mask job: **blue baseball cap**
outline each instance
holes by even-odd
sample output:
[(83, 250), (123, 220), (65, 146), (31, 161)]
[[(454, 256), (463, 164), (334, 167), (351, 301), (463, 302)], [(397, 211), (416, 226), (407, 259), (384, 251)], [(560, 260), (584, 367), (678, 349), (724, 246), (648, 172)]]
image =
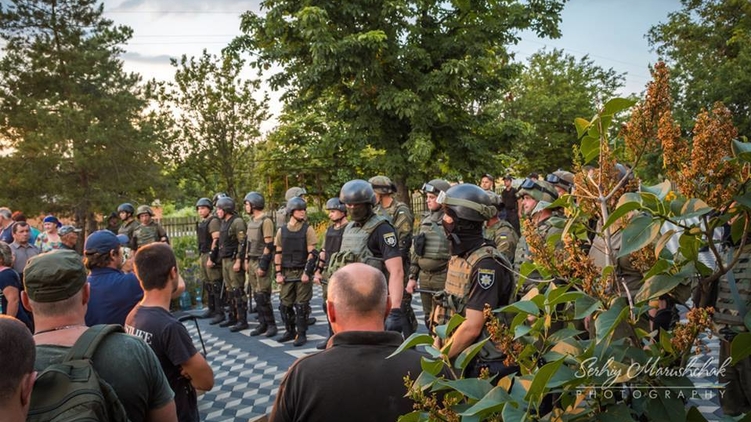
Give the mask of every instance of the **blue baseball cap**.
[(84, 247), (85, 253), (107, 253), (120, 247), (120, 240), (115, 234), (108, 230), (100, 230), (93, 233), (86, 239)]

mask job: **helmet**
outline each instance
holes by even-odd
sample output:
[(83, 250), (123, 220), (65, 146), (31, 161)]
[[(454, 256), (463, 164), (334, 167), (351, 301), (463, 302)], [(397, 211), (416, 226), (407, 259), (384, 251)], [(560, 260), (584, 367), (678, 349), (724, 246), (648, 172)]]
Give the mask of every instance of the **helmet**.
[(221, 198), (228, 197), (228, 196), (226, 193), (222, 192), (217, 192), (213, 197), (212, 201), (215, 207), (217, 205), (217, 201)]
[(307, 205), (305, 200), (298, 197), (294, 197), (287, 201), (286, 208), (286, 214), (291, 215), (293, 211), (298, 210), (307, 210)]
[(216, 205), (217, 209), (220, 209), (226, 213), (234, 214), (236, 210), (235, 201), (231, 198), (227, 196), (218, 198)]
[(346, 205), (341, 202), (338, 197), (333, 197), (328, 200), (325, 205), (325, 209), (328, 210), (338, 210), (346, 213)]
[(359, 179), (355, 179), (345, 183), (342, 187), (340, 192), (339, 199), (341, 203), (349, 205), (360, 204), (366, 204), (375, 205), (377, 201), (373, 188), (369, 182)]
[(490, 198), (490, 202), (492, 206), (493, 206), (499, 211), (505, 207), (505, 205), (503, 202), (501, 197), (492, 191), (485, 191), (489, 198)]
[(244, 202), (248, 203), (255, 209), (262, 210), (265, 206), (265, 202), (264, 198), (260, 193), (256, 192), (249, 192), (244, 198)]
[(123, 203), (118, 206), (117, 211), (118, 213), (123, 212), (125, 212), (129, 214), (133, 214), (135, 211), (135, 209), (133, 205), (129, 203)]
[(208, 207), (210, 210), (213, 209), (213, 204), (211, 200), (209, 198), (203, 197), (198, 200), (195, 206), (196, 208), (201, 207)]
[(570, 172), (563, 170), (559, 169), (551, 174), (548, 174), (546, 178), (547, 182), (552, 184), (554, 187), (558, 187), (570, 193), (574, 185), (574, 174)]
[(151, 208), (147, 205), (142, 205), (138, 207), (136, 214), (137, 217), (143, 214), (149, 214), (150, 216), (154, 216), (154, 214)]
[(306, 190), (304, 188), (298, 187), (292, 187), (287, 190), (285, 194), (285, 200), (289, 201), (291, 199), (296, 197), (300, 197), (307, 194)]
[(445, 192), (439, 194), (437, 202), (445, 206), (452, 211), (460, 219), (479, 222), (485, 221), (490, 219), (497, 214), (495, 207), (491, 205), (491, 200), (486, 191), (475, 185), (466, 183), (453, 186)]
[(427, 183), (423, 184), (421, 190), (426, 193), (432, 193), (437, 195), (441, 192), (445, 192), (451, 187), (449, 183), (442, 179), (433, 179)]
[(397, 192), (396, 185), (386, 176), (378, 175), (380, 176), (375, 176), (369, 179), (369, 182), (372, 186), (374, 192), (381, 194), (391, 194)]
[(528, 195), (538, 201), (545, 201), (551, 203), (558, 199), (558, 195), (553, 185), (546, 181), (538, 181), (528, 178), (523, 181), (517, 194), (517, 197), (521, 198), (525, 195)]

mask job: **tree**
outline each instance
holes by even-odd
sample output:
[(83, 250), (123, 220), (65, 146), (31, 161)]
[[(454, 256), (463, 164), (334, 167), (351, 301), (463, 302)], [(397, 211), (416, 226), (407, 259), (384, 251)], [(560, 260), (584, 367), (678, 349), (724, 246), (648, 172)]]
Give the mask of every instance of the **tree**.
[[(489, 107), (508, 87), (518, 69), (506, 47), (518, 40), (517, 32), (528, 28), (541, 36), (559, 36), (558, 24), (563, 2), (558, 0), (492, 2), (473, 0), (447, 2), (431, 0), (392, 0), (381, 2), (358, 0), (345, 2), (326, 0), (307, 2), (296, 0), (267, 0), (262, 3), (264, 17), (248, 12), (243, 15), (241, 27), (245, 35), (235, 40), (231, 48), (248, 50), (257, 57), (251, 64), (260, 71), (279, 68), (269, 79), (271, 87), (283, 91), (284, 113), (294, 125), (319, 110), (326, 121), (323, 125), (329, 133), (320, 139), (339, 155), (347, 155), (388, 175), (396, 182), (402, 194), (406, 194), (406, 184), (416, 185), (450, 170), (477, 176), (493, 165), (494, 154), (509, 147), (508, 127), (514, 124), (498, 118)], [(368, 155), (382, 157), (367, 164)]]
[(542, 50), (532, 55), (507, 96), (500, 105), (502, 115), (525, 122), (529, 125), (528, 130), (521, 132), (512, 150), (517, 162), (514, 168), (520, 175), (533, 171), (553, 171), (559, 168), (570, 170), (572, 166), (572, 146), (578, 145), (576, 128), (571, 124), (577, 116), (594, 116), (605, 99), (613, 97), (617, 89), (623, 86), (625, 77), (611, 69), (603, 69), (586, 56), (578, 60), (574, 56), (566, 54), (561, 50), (554, 49), (553, 51)]
[(158, 144), (154, 139), (154, 126), (142, 113), (146, 104), (141, 95), (138, 75), (125, 73), (118, 57), (123, 51), (120, 46), (132, 36), (131, 28), (117, 26), (102, 17), (103, 5), (95, 6), (96, 0), (15, 0), (9, 5), (0, 5), (0, 37), (7, 42), (0, 66), (0, 130), (3, 148), (9, 153), (1, 160), (3, 192), (7, 204), (31, 214), (43, 211), (74, 215), (77, 224), (95, 229), (94, 212), (110, 212), (119, 201), (152, 198), (161, 190)]
[(239, 189), (249, 184), (254, 170), (253, 142), (260, 137), (260, 124), (268, 118), (268, 98), (264, 95), (259, 101), (254, 97), (259, 89), (259, 80), (243, 79), (240, 74), (245, 62), (235, 54), (224, 54), (218, 57), (204, 51), (201, 57), (188, 59), (184, 54), (179, 63), (173, 59), (171, 64), (177, 68), (174, 83), (158, 83), (153, 81), (150, 85), (163, 117), (168, 123), (165, 136), (171, 140), (168, 155), (176, 167), (175, 174), (184, 184), (198, 187), (202, 193), (194, 192), (201, 197), (214, 190), (223, 190), (235, 198), (244, 195)]
[(647, 35), (650, 45), (656, 48), (658, 53), (666, 59), (672, 71), (677, 112), (675, 116), (682, 127), (687, 128), (701, 109), (711, 109), (715, 102), (720, 101), (733, 113), (733, 120), (741, 135), (748, 136), (751, 131), (751, 75), (748, 71), (751, 66), (751, 2), (744, 0), (682, 0), (682, 9), (669, 15), (668, 21), (652, 27)]

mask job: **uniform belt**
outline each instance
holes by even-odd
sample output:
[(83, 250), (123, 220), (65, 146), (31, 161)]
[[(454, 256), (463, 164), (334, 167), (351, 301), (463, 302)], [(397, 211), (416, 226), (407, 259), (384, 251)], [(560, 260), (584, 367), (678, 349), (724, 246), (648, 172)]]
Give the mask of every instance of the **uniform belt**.
[(429, 275), (432, 275), (444, 272), (447, 270), (447, 264), (445, 264), (438, 268), (439, 269), (429, 270), (421, 269), (420, 271)]

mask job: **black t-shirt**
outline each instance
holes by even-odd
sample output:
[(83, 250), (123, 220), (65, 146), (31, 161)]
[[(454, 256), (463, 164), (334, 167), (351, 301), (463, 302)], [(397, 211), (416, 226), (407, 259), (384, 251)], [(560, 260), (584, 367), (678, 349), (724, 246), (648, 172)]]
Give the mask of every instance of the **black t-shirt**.
[(517, 196), (516, 198), (517, 190), (513, 187), (509, 189), (503, 189), (501, 193), (502, 201), (506, 210), (511, 211), (517, 211)]
[(152, 349), (156, 355), (164, 371), (166, 377), (175, 395), (175, 403), (179, 422), (195, 422), (199, 421), (196, 392), (189, 380), (181, 375), (180, 365), (195, 355), (197, 351), (185, 327), (166, 310), (159, 307), (146, 307), (138, 305), (130, 313), (126, 319), (125, 328), (129, 334), (142, 338)]
[(490, 305), (491, 309), (495, 309), (509, 304), (514, 287), (509, 271), (503, 267), (495, 260), (489, 257), (481, 260), (474, 267), (471, 275), (472, 283), (466, 305), (468, 309), (483, 311), (484, 307), (486, 303)]
[(16, 315), (12, 315), (30, 328), (32, 328), (31, 321), (22, 304), (21, 303), (21, 292), (23, 289), (19, 275), (16, 271), (11, 268), (8, 268), (0, 272), (0, 294), (2, 306), (2, 313), (7, 315), (8, 309), (8, 302), (6, 298), (2, 293), (8, 287), (14, 288), (18, 290), (18, 310)]
[(398, 246), (397, 235), (395, 230), (392, 225), (385, 222), (377, 227), (370, 235), (367, 246), (376, 258), (381, 258), (385, 261), (394, 257), (401, 257), (402, 255)]

